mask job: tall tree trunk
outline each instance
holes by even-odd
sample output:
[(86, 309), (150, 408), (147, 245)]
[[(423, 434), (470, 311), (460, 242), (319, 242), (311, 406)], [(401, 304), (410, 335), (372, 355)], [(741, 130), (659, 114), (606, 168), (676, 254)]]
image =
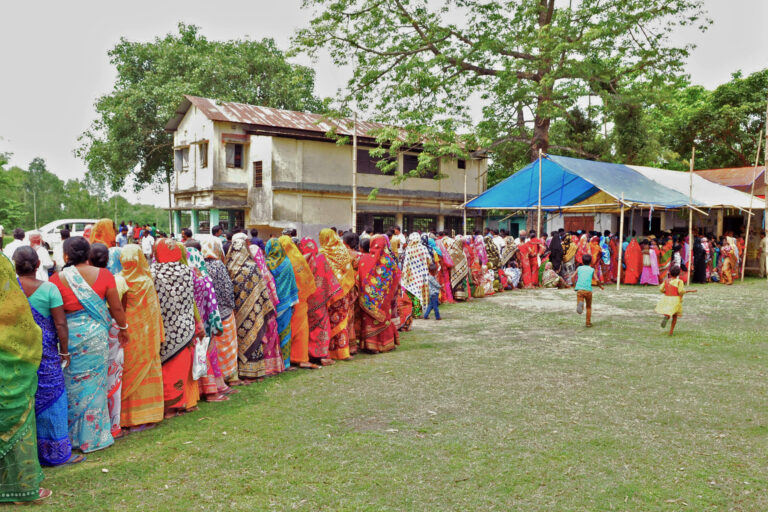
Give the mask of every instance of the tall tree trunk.
[(538, 152), (540, 148), (545, 154), (548, 150), (549, 144), (549, 131), (551, 123), (551, 117), (544, 117), (539, 114), (541, 111), (541, 105), (546, 100), (540, 96), (537, 102), (537, 111), (535, 115), (531, 147), (531, 160), (532, 162), (538, 159)]

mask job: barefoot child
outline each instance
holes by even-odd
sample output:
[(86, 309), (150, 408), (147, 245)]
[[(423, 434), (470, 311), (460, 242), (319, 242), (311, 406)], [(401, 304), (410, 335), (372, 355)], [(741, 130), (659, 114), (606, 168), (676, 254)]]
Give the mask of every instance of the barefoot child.
[[(582, 255), (582, 265), (579, 266), (571, 278), (571, 280), (576, 279), (575, 291), (577, 292), (577, 313), (581, 315), (585, 302), (586, 304), (586, 327), (592, 327), (591, 319), (592, 305), (592, 287), (594, 275), (594, 268), (591, 267), (592, 257), (588, 254)], [(601, 283), (597, 282), (597, 286), (601, 289), (604, 289)]]
[(436, 320), (442, 320), (439, 311), (439, 303), (440, 285), (436, 278), (437, 268), (434, 263), (429, 263), (429, 270), (428, 282), (429, 292), (429, 303), (424, 315), (424, 319), (428, 319), (431, 311), (434, 309)]
[(660, 285), (660, 292), (665, 294), (659, 301), (655, 309), (656, 312), (663, 315), (660, 327), (664, 328), (671, 317), (672, 320), (669, 333), (672, 337), (677, 320), (682, 314), (682, 300), (685, 293), (695, 293), (695, 290), (690, 290), (686, 292), (683, 280), (679, 277), (681, 272), (680, 266), (674, 264), (669, 271), (670, 276)]

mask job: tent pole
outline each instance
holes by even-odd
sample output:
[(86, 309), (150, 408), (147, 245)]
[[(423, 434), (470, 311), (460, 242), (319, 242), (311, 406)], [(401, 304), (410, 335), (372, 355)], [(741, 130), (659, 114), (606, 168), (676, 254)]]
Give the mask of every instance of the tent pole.
[(466, 236), (467, 230), (467, 217), (466, 213), (467, 193), (467, 173), (466, 166), (465, 164), (464, 175), (464, 203), (462, 207), (463, 211), (463, 235)]
[[(754, 182), (756, 178), (757, 169), (760, 155), (762, 139), (762, 131), (761, 129), (758, 139), (758, 145), (753, 172), (753, 177), (750, 194), (750, 199), (749, 214), (747, 219), (747, 223), (745, 239), (745, 247), (742, 262), (740, 281), (743, 282), (744, 279), (746, 262), (748, 251), (752, 211), (752, 207), (754, 195)], [(758, 259), (758, 265), (759, 263), (759, 257)]]
[(539, 156), (539, 165), (538, 188), (538, 192), (537, 215), (537, 236), (541, 236), (541, 206), (542, 184), (542, 151), (540, 147), (538, 152)]
[(352, 168), (352, 208), (351, 229), (353, 233), (357, 233), (357, 158), (357, 114), (355, 111), (354, 118), (353, 135)]
[[(690, 285), (691, 280), (692, 266), (693, 228), (692, 230), (693, 216), (693, 209), (689, 206), (689, 244), (687, 257), (688, 267), (687, 281), (686, 284)], [(689, 205), (693, 203), (692, 198), (693, 178), (693, 174), (695, 155), (695, 146), (693, 146), (691, 159), (689, 165)]]
[(624, 194), (623, 191), (621, 195), (620, 208), (620, 237), (619, 246), (618, 261), (617, 284), (617, 290), (620, 290), (620, 286), (622, 274), (622, 260), (623, 250), (624, 228)]

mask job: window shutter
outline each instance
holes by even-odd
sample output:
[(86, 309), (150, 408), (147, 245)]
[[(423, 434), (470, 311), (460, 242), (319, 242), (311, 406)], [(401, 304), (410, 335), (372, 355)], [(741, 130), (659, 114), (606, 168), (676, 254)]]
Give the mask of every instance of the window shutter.
[(235, 145), (230, 143), (227, 144), (225, 144), (226, 152), (226, 167), (235, 167)]
[(262, 161), (254, 161), (253, 164), (253, 188), (263, 188), (263, 168)]

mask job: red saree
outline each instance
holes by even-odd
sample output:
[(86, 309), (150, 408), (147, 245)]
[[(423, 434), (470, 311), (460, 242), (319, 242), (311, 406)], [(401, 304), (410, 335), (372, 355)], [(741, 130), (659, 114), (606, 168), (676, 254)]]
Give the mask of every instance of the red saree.
[(632, 239), (627, 247), (625, 259), (626, 267), (626, 272), (624, 282), (626, 284), (638, 284), (640, 276), (642, 272), (642, 252), (636, 239)]
[(311, 271), (315, 279), (316, 291), (307, 298), (308, 310), (309, 336), (308, 354), (311, 359), (325, 359), (329, 356), (330, 334), (330, 321), (328, 306), (331, 301), (341, 290), (341, 286), (330, 268), (324, 255), (319, 253), (317, 245), (311, 238), (304, 237), (299, 244), (299, 248), (306, 259)]
[(379, 235), (372, 238), (370, 246), (370, 252), (361, 256), (359, 271), (361, 286), (361, 293), (359, 301), (362, 312), (360, 340), (360, 348), (372, 352), (386, 352), (394, 349), (399, 343), (399, 336), (396, 325), (392, 320), (392, 314), (396, 309), (395, 295), (399, 289), (400, 271), (389, 247), (388, 241), (385, 236)]

